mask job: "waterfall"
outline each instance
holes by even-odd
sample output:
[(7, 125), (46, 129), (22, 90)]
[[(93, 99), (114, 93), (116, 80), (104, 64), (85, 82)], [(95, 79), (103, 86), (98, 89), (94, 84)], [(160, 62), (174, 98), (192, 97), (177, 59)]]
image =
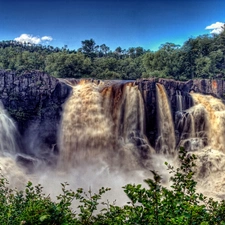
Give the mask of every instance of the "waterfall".
[(183, 105), (181, 91), (177, 90), (176, 93), (176, 101), (177, 111), (182, 111), (183, 109)]
[(196, 105), (182, 112), (177, 113), (176, 116), (176, 130), (177, 130), (179, 134), (179, 138), (178, 147), (181, 146), (185, 147), (188, 150), (192, 151), (197, 150), (204, 147), (207, 143), (208, 138), (207, 137), (207, 133), (206, 131), (208, 128), (207, 112), (203, 106), (201, 105)]
[(176, 143), (175, 136), (174, 125), (171, 113), (171, 111), (168, 99), (166, 92), (164, 88), (161, 84), (156, 84), (157, 107), (157, 119), (158, 127), (157, 125), (158, 132), (158, 136), (156, 142), (156, 151), (161, 153), (168, 154), (174, 152)]
[(19, 151), (16, 139), (16, 137), (18, 134), (17, 129), (13, 121), (8, 115), (3, 106), (1, 102), (0, 103), (0, 154), (2, 155), (6, 155), (11, 154), (9, 155), (14, 155)]
[(130, 137), (134, 132), (139, 132), (140, 135), (143, 135), (145, 131), (144, 124), (145, 124), (145, 120), (144, 105), (142, 97), (140, 91), (139, 91), (137, 86), (136, 86), (131, 83), (128, 83), (123, 86), (123, 92), (120, 100), (117, 105), (117, 109), (112, 113), (116, 116), (114, 117), (115, 127), (115, 132), (117, 137), (123, 139), (125, 143), (130, 141)]
[[(38, 152), (36, 156), (23, 154), (17, 145), (18, 133), (15, 124), (0, 104), (0, 166), (4, 175), (9, 176), (11, 182), (24, 184), (28, 178), (35, 182), (39, 182), (43, 184), (50, 183), (56, 185), (59, 180), (62, 182), (67, 181), (75, 187), (86, 187), (90, 185), (113, 186), (115, 180), (120, 181), (121, 186), (128, 182), (125, 178), (129, 177), (129, 182), (134, 182), (138, 176), (142, 180), (149, 176), (149, 170), (156, 170), (164, 176), (168, 177), (166, 168), (163, 168), (163, 163), (167, 161), (176, 166), (177, 160), (175, 152), (181, 145), (198, 156), (196, 178), (201, 185), (214, 193), (214, 187), (217, 193), (224, 193), (225, 147), (225, 106), (221, 100), (211, 96), (185, 92), (181, 90), (173, 90), (169, 100), (166, 90), (162, 84), (157, 83), (153, 93), (141, 92), (138, 85), (134, 82), (126, 81), (108, 81), (100, 82), (88, 80), (79, 80), (67, 84), (72, 87), (72, 92), (63, 106), (61, 123), (58, 132), (58, 144), (59, 153), (57, 160), (57, 164), (53, 169), (51, 166), (47, 167), (45, 163), (38, 159)], [(152, 137), (156, 137), (153, 143), (155, 148), (151, 147), (148, 140)], [(24, 172), (20, 165), (27, 168)]]
[(16, 125), (15, 125), (14, 121), (10, 117), (4, 108), (3, 104), (0, 101), (0, 172), (9, 182), (10, 187), (15, 187), (15, 186), (19, 189), (21, 189), (25, 187), (27, 181), (27, 177), (21, 167), (17, 165), (16, 161), (15, 161), (17, 153), (20, 151), (18, 143), (19, 136)]
[(199, 122), (198, 126), (202, 127), (202, 132), (205, 132), (205, 136), (207, 136), (207, 144), (211, 146), (211, 148), (225, 152), (225, 135), (224, 137), (225, 131), (225, 106), (222, 100), (216, 98), (212, 96), (206, 95), (196, 94), (192, 93), (191, 95), (192, 95), (195, 104), (194, 109), (201, 107), (204, 110), (201, 110), (202, 116), (206, 122), (205, 121), (206, 124), (203, 128), (204, 122), (200, 120), (196, 120), (196, 122), (198, 121)]
[(224, 135), (225, 131), (225, 106), (222, 100), (216, 98), (212, 96), (199, 94), (195, 93), (191, 93), (194, 102), (193, 106), (186, 110), (176, 114), (176, 128), (178, 131), (180, 136), (180, 140), (179, 145), (184, 146), (190, 150), (196, 150), (201, 149), (206, 147), (225, 152), (225, 139)]
[[(196, 93), (191, 93), (192, 98), (195, 104), (190, 108), (184, 111), (181, 116), (179, 122), (180, 123), (181, 145), (185, 146), (186, 149), (190, 151), (194, 151), (194, 153), (197, 157), (196, 165), (196, 178), (198, 182), (198, 190), (204, 193), (217, 199), (224, 198), (224, 181), (225, 159), (225, 106), (222, 100), (209, 95), (204, 95)], [(187, 121), (185, 122), (182, 125), (182, 121)]]
[[(99, 84), (86, 81), (81, 81), (73, 86), (73, 92), (67, 101), (64, 106), (60, 135), (60, 147), (59, 168), (68, 171), (68, 169), (73, 168), (73, 180), (76, 176), (76, 182), (85, 183), (82, 179), (88, 179), (89, 183), (93, 183), (97, 180), (111, 180), (112, 171), (117, 171), (125, 177), (130, 173), (134, 178), (135, 171), (147, 171), (150, 169), (154, 169), (164, 176), (168, 176), (163, 168), (163, 163), (168, 160), (172, 165), (176, 165), (177, 161), (174, 153), (179, 146), (183, 146), (189, 151), (193, 151), (197, 158), (196, 177), (199, 185), (197, 189), (214, 197), (224, 193), (225, 147), (225, 136), (225, 107), (222, 101), (214, 97), (193, 93), (182, 93), (178, 90), (171, 98), (175, 104), (174, 108), (176, 112), (172, 111), (168, 97), (164, 86), (160, 84), (156, 84), (156, 111), (157, 129), (155, 149), (150, 146), (146, 137), (146, 117), (148, 116), (145, 111), (146, 107), (137, 85), (131, 82), (121, 82), (103, 83)], [(116, 176), (116, 180), (123, 179)], [(99, 178), (102, 173), (103, 177)], [(175, 122), (173, 120), (174, 114)], [(90, 166), (97, 165), (97, 167)]]
[[(63, 117), (61, 125), (60, 141), (61, 157), (59, 161), (61, 167), (76, 167), (83, 164), (103, 164), (107, 166), (111, 165), (122, 165), (130, 168), (137, 164), (141, 164), (140, 155), (145, 155), (145, 159), (151, 149), (145, 136), (145, 113), (143, 100), (140, 92), (137, 86), (132, 83), (122, 83), (103, 88), (97, 84), (90, 82), (81, 81), (80, 83), (74, 86), (72, 94), (64, 106)], [(129, 159), (133, 161), (133, 165), (125, 164)]]
[(103, 100), (101, 95), (96, 84), (83, 82), (77, 85), (73, 86), (73, 93), (66, 103), (64, 107), (63, 118), (61, 127), (60, 140), (60, 148), (64, 150), (61, 153), (61, 157), (60, 161), (67, 167), (73, 167), (82, 163), (91, 163), (88, 161), (93, 161), (101, 159), (107, 157), (106, 152), (107, 149), (112, 150), (114, 137), (112, 131), (112, 123), (109, 118), (107, 118), (102, 107), (102, 102)]

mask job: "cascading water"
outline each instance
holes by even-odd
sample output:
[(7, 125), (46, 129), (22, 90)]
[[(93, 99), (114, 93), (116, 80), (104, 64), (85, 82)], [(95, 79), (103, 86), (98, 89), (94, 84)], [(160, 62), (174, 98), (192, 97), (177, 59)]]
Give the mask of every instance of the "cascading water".
[(177, 90), (179, 91), (176, 91), (176, 101), (177, 111), (182, 111), (183, 109), (183, 105), (181, 91)]
[[(61, 126), (60, 141), (61, 156), (59, 162), (61, 168), (65, 168), (78, 167), (83, 164), (99, 164), (107, 167), (117, 166), (121, 166), (121, 159), (125, 160), (122, 164), (128, 168), (139, 166), (140, 162), (139, 155), (141, 154), (138, 148), (145, 148), (146, 157), (151, 148), (144, 134), (144, 106), (142, 97), (137, 87), (131, 83), (121, 84), (116, 84), (113, 86), (101, 88), (96, 83), (82, 81), (73, 87), (73, 93), (64, 106), (64, 113)], [(127, 159), (133, 160), (133, 164), (126, 164)], [(113, 95), (117, 92), (117, 96)]]
[(225, 159), (225, 140), (224, 136), (225, 132), (225, 105), (221, 100), (209, 95), (203, 95), (195, 93), (191, 93), (194, 102), (194, 106), (182, 112), (178, 118), (176, 127), (180, 134), (180, 141), (179, 145), (183, 146), (190, 151), (194, 151), (194, 154), (198, 157), (197, 164), (197, 171), (198, 189), (207, 195), (215, 197), (219, 199), (224, 197), (224, 190), (225, 192), (224, 183)]
[[(223, 138), (220, 137), (224, 131), (215, 131), (214, 122), (220, 124), (223, 119), (223, 114), (224, 106), (222, 102), (212, 97), (191, 93), (195, 105), (186, 110), (183, 101), (181, 93), (179, 93), (179, 99), (175, 101), (178, 103), (176, 117), (176, 132), (179, 133), (176, 141), (172, 113), (166, 92), (162, 84), (156, 84), (158, 133), (158, 137), (156, 141), (155, 150), (150, 146), (145, 135), (145, 110), (143, 100), (137, 85), (130, 83), (113, 83), (106, 85), (100, 85), (90, 82), (81, 81), (73, 87), (73, 93), (64, 106), (64, 111), (60, 134), (61, 140), (61, 155), (59, 160), (60, 168), (69, 169), (87, 165), (89, 166), (98, 164), (98, 168), (94, 171), (105, 171), (106, 168), (112, 168), (106, 171), (123, 169), (128, 170), (144, 170), (160, 168), (163, 164), (158, 165), (163, 154), (169, 157), (174, 153), (176, 148), (180, 146), (185, 146), (188, 150), (195, 151), (200, 155), (204, 147), (210, 146), (217, 150), (222, 150), (223, 142)], [(203, 167), (199, 163), (199, 178), (203, 173)], [(215, 134), (219, 139), (215, 142), (210, 136), (214, 137)], [(204, 169), (210, 164), (204, 163)], [(155, 154), (156, 151), (161, 154)]]
[(198, 150), (199, 148), (203, 148), (206, 144), (208, 139), (206, 130), (208, 129), (207, 111), (200, 103), (200, 105), (196, 105), (182, 112), (178, 112), (176, 115), (176, 120), (178, 121), (176, 124), (176, 128), (179, 134), (179, 139), (178, 146), (184, 146), (186, 149), (191, 150)]
[(225, 152), (225, 138), (224, 133), (225, 135), (225, 106), (221, 100), (213, 97), (205, 95), (205, 96), (198, 94), (192, 94), (192, 96), (197, 107), (200, 105), (204, 108), (205, 112), (205, 119), (207, 122), (207, 129), (204, 129), (205, 132), (208, 140), (207, 141), (211, 148)]
[(15, 163), (16, 155), (19, 151), (19, 147), (17, 142), (18, 136), (18, 132), (15, 124), (11, 118), (9, 116), (5, 110), (1, 102), (0, 103), (0, 173), (4, 176), (9, 180), (12, 187), (17, 186), (17, 188), (23, 188), (27, 180), (24, 172), (22, 168)]
[(74, 86), (73, 89), (73, 93), (66, 103), (64, 107), (64, 114), (61, 127), (62, 127), (60, 135), (61, 157), (59, 161), (62, 165), (60, 166), (65, 166), (68, 168), (78, 166), (83, 163), (88, 163), (96, 161), (106, 160), (109, 155), (105, 154), (107, 151), (107, 149), (113, 149), (114, 141), (112, 130), (113, 125), (109, 118), (108, 119), (102, 107), (102, 102), (103, 100), (101, 95), (96, 84), (90, 83), (81, 83)]
[(129, 142), (131, 134), (137, 131), (141, 134), (144, 134), (144, 107), (143, 100), (137, 86), (133, 86), (132, 83), (128, 83), (125, 87), (125, 88), (122, 101), (120, 106), (120, 110), (118, 112), (116, 124), (117, 130), (117, 136), (122, 137), (124, 137), (123, 138), (125, 142)]
[(11, 118), (10, 119), (3, 107), (1, 101), (0, 103), (0, 154), (3, 155), (9, 154), (14, 155), (18, 152), (18, 146), (16, 141), (17, 129), (14, 123)]
[(166, 92), (164, 88), (161, 84), (156, 84), (157, 107), (157, 113), (158, 133), (158, 137), (156, 141), (156, 151), (161, 153), (168, 154), (174, 152), (176, 143), (174, 127), (173, 119), (172, 118), (171, 111), (169, 103)]
[(200, 148), (209, 147), (213, 149), (219, 150), (224, 152), (225, 146), (225, 140), (224, 136), (225, 128), (225, 106), (221, 100), (210, 96), (193, 93), (190, 93), (194, 101), (194, 106), (184, 111), (177, 116), (178, 120), (176, 128), (179, 130), (180, 136), (180, 145), (184, 145), (187, 144), (190, 148), (190, 150), (196, 150)]

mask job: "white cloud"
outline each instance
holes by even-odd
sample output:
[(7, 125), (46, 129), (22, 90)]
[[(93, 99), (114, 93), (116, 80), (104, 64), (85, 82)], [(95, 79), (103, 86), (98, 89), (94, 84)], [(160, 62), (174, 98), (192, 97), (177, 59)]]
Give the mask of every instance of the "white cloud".
[(27, 42), (34, 44), (39, 44), (41, 41), (41, 39), (37, 37), (33, 37), (32, 35), (26, 34), (21, 34), (20, 37), (15, 38), (14, 40), (19, 42), (26, 43), (24, 42), (29, 43)]
[(40, 39), (43, 41), (52, 41), (54, 39), (50, 36), (44, 36)]
[(223, 30), (224, 23), (220, 22), (216, 22), (216, 23), (210, 25), (205, 28), (205, 29), (209, 30), (213, 30), (209, 33), (214, 34), (220, 34)]
[(21, 35), (13, 40), (23, 43), (39, 44), (42, 42), (47, 41), (51, 41), (54, 39), (50, 36), (44, 36), (40, 38), (41, 37), (36, 37), (29, 34), (21, 34)]

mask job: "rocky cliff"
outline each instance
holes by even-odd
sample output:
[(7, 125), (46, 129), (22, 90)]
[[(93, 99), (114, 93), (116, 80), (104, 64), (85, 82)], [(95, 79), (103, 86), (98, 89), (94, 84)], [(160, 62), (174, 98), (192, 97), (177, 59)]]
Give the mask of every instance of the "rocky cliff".
[(20, 139), (21, 151), (36, 156), (36, 155), (46, 157), (51, 150), (55, 153), (51, 155), (57, 154), (57, 148), (55, 144), (57, 143), (57, 131), (60, 121), (62, 106), (69, 94), (71, 90), (69, 86), (61, 82), (55, 78), (41, 72), (35, 71), (18, 76), (17, 76), (15, 72), (4, 71), (0, 71), (0, 99), (5, 108), (16, 123), (20, 134)]
[[(19, 129), (20, 137), (21, 152), (51, 160), (58, 152), (57, 145), (57, 133), (59, 128), (62, 112), (62, 107), (72, 90), (67, 80), (57, 79), (41, 72), (36, 71), (25, 73), (17, 77), (16, 73), (7, 71), (0, 71), (0, 99), (5, 108), (15, 121)], [(187, 82), (182, 82), (165, 79), (149, 79), (134, 81), (134, 85), (137, 85), (143, 96), (146, 114), (146, 134), (153, 147), (157, 132), (156, 105), (156, 83), (160, 83), (164, 86), (168, 96), (172, 110), (173, 118), (175, 121), (175, 112), (189, 108), (193, 104), (192, 99), (189, 93), (193, 91), (204, 94), (209, 94), (219, 98), (223, 98), (225, 91), (225, 84), (223, 80), (191, 80)], [(94, 81), (96, 83), (100, 85), (104, 88), (104, 82)], [(78, 83), (76, 80), (70, 81), (74, 84)], [(109, 86), (111, 82), (105, 82)]]
[[(169, 79), (151, 78), (153, 79), (142, 79), (135, 82), (139, 87), (139, 89), (142, 93), (144, 99), (146, 110), (146, 131), (148, 138), (154, 147), (154, 143), (157, 133), (157, 129), (156, 110), (157, 106), (156, 101), (156, 83), (160, 83), (164, 86), (168, 96), (173, 116), (175, 122), (175, 113), (180, 110), (184, 110), (189, 108), (193, 105), (192, 99), (189, 93), (191, 92), (200, 93), (206, 95), (211, 95), (220, 99), (224, 99), (225, 95), (225, 84), (224, 80), (218, 80), (200, 79), (190, 80), (186, 82), (177, 81)], [(179, 109), (179, 105), (178, 101), (180, 100), (182, 109)]]

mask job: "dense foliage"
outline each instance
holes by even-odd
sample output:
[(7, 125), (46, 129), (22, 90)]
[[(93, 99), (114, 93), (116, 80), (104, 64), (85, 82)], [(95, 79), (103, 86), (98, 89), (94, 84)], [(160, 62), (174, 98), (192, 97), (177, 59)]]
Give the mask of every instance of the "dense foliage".
[(62, 48), (55, 48), (51, 46), (34, 45), (29, 43), (20, 43), (13, 41), (4, 41), (0, 42), (0, 69), (11, 70), (15, 70), (20, 74), (25, 71), (36, 70), (44, 71), (56, 77), (71, 77), (75, 78), (88, 77), (100, 79), (132, 79), (154, 77), (160, 77), (173, 78), (179, 80), (184, 80), (196, 78), (224, 78), (225, 74), (225, 29), (221, 34), (215, 35), (204, 35), (193, 38), (189, 38), (181, 47), (172, 43), (168, 43), (162, 44), (158, 51), (145, 50), (141, 47), (132, 47), (127, 50), (117, 47), (113, 52), (106, 44), (97, 45), (93, 39), (82, 41), (82, 46), (77, 50), (69, 50), (66, 45)]
[[(90, 224), (120, 224), (173, 225), (220, 225), (225, 225), (225, 201), (217, 202), (212, 199), (208, 199), (202, 194), (196, 193), (196, 183), (193, 178), (194, 174), (193, 166), (195, 166), (194, 161), (196, 157), (187, 153), (181, 147), (179, 158), (181, 163), (180, 167), (176, 169), (166, 163), (171, 175), (171, 188), (166, 188), (161, 183), (161, 177), (153, 170), (153, 179), (148, 179), (144, 181), (148, 184), (148, 188), (145, 188), (141, 185), (129, 184), (124, 187), (124, 191), (131, 200), (123, 206), (117, 206), (108, 202), (102, 202), (101, 198), (105, 192), (111, 190), (108, 188), (101, 188), (98, 193), (92, 194), (90, 190), (87, 194), (80, 188), (75, 192), (67, 189), (67, 184), (62, 184), (62, 193), (57, 198), (57, 202), (52, 201), (49, 196), (45, 196), (40, 185), (34, 187), (31, 182), (28, 182), (25, 191), (21, 191), (9, 189), (7, 185), (7, 180), (2, 176), (0, 180), (0, 224), (5, 225), (19, 225), (23, 224), (30, 225), (36, 224), (57, 225)], [(70, 205), (76, 200), (78, 201), (78, 207), (73, 210)]]

